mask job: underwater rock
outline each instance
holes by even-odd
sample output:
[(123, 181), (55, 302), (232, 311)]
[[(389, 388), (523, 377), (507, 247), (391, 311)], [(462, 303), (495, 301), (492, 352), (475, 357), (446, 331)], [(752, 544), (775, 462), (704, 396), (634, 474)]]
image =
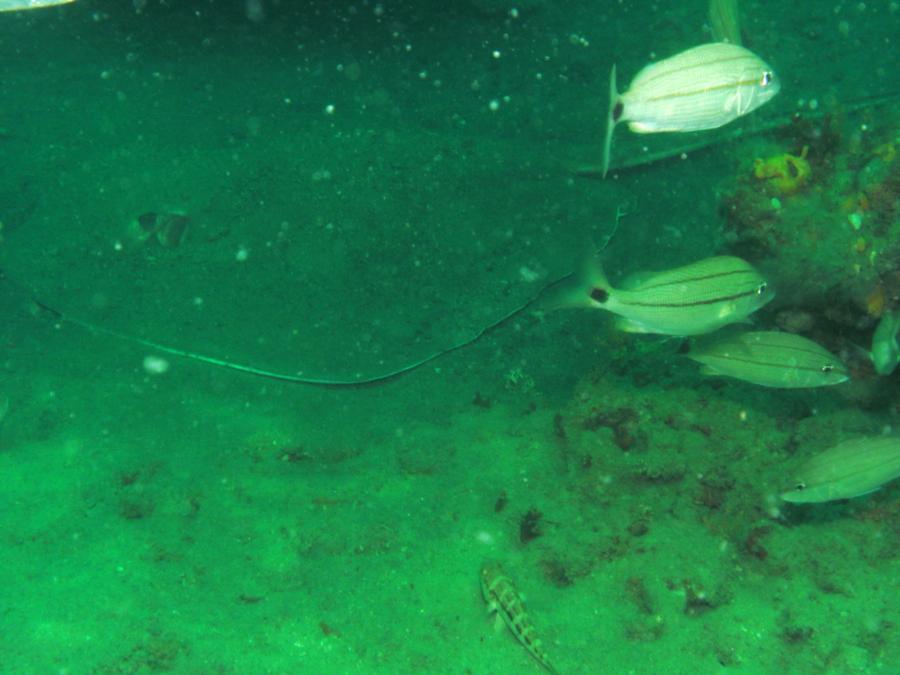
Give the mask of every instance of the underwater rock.
[(782, 309), (776, 314), (775, 321), (776, 325), (781, 329), (787, 332), (794, 333), (808, 333), (815, 327), (815, 318), (810, 312), (797, 308)]
[[(724, 235), (729, 244), (727, 250), (766, 271), (778, 291), (779, 301), (788, 307), (801, 308), (854, 331), (867, 328), (861, 325), (896, 305), (894, 285), (887, 280), (900, 269), (900, 243), (897, 216), (900, 211), (900, 162), (896, 162), (890, 126), (871, 128), (865, 144), (843, 141), (834, 122), (821, 127), (825, 135), (817, 139), (814, 128), (792, 127), (774, 152), (761, 152), (755, 162), (744, 161), (722, 192), (719, 213), (726, 223)], [(801, 332), (783, 325), (790, 332)]]

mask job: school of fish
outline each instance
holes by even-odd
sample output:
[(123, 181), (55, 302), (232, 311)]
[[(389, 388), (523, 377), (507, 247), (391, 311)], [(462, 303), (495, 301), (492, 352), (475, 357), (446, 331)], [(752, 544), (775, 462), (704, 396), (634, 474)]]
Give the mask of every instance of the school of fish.
[[(591, 260), (574, 283), (552, 298), (551, 307), (602, 309), (616, 315), (615, 324), (622, 331), (695, 338), (686, 357), (700, 364), (702, 374), (734, 378), (763, 387), (784, 388), (808, 388), (838, 385), (851, 379), (848, 367), (835, 355), (809, 338), (789, 332), (737, 329), (733, 325), (748, 322), (751, 315), (771, 301), (775, 293), (764, 276), (748, 262), (733, 256), (714, 256), (668, 270), (635, 272), (613, 287), (599, 263)], [(689, 132), (716, 129), (754, 111), (773, 99), (781, 89), (780, 79), (766, 61), (743, 46), (737, 0), (709, 0), (709, 24), (714, 40), (645, 66), (634, 76), (625, 92), (618, 92), (616, 65), (610, 71), (608, 115), (602, 157), (602, 177), (609, 173), (615, 127), (623, 122), (634, 133)], [(810, 504), (853, 498), (870, 493), (900, 477), (900, 436), (880, 435), (849, 438), (810, 458), (801, 464), (779, 496), (787, 503)], [(495, 610), (539, 665), (555, 673), (517, 591), (498, 563), (486, 563), (481, 570), (482, 593), (491, 611)], [(900, 309), (885, 313), (874, 334), (868, 357), (879, 375), (890, 375), (900, 363)]]
[[(709, 17), (714, 42), (694, 47), (643, 67), (633, 78), (625, 93), (618, 92), (616, 65), (611, 66), (607, 122), (602, 159), (602, 176), (609, 172), (614, 130), (622, 122), (634, 133), (689, 132), (716, 129), (760, 108), (780, 92), (780, 81), (770, 64), (742, 45), (737, 0), (710, 0)], [(750, 263), (733, 256), (715, 256), (669, 270), (633, 273), (616, 289), (609, 282), (599, 263), (592, 264), (559, 306), (599, 308), (617, 315), (616, 325), (621, 331), (679, 336), (704, 336), (729, 325), (743, 322), (775, 297), (769, 283)], [(773, 331), (740, 331), (701, 340), (686, 356), (701, 364), (703, 374), (731, 377), (764, 387), (803, 388), (836, 385), (851, 378), (847, 367), (840, 359), (810, 339), (790, 333)], [(870, 493), (900, 477), (900, 436), (852, 437), (812, 457), (800, 466), (780, 495), (785, 502), (810, 504), (853, 498)], [(486, 561), (479, 572), (484, 600), (543, 669), (557, 674), (535, 630), (522, 597), (499, 563)], [(890, 375), (900, 363), (900, 309), (885, 313), (873, 336), (869, 357), (878, 375)], [(0, 13), (65, 5), (75, 0), (0, 0)], [(1, 420), (9, 401), (0, 405)]]
[[(694, 47), (645, 66), (634, 77), (625, 93), (618, 92), (615, 64), (611, 71), (606, 134), (603, 147), (603, 176), (609, 171), (614, 129), (623, 122), (635, 133), (688, 132), (716, 129), (760, 108), (780, 92), (780, 80), (771, 65), (742, 45), (737, 0), (709, 0), (709, 21), (715, 42)], [(775, 295), (764, 278), (746, 260), (720, 255), (667, 271), (635, 273), (615, 289), (598, 266), (584, 276), (581, 285), (563, 305), (600, 308), (618, 315), (616, 324), (621, 330), (679, 336), (701, 336), (731, 324), (743, 322)], [(761, 386), (783, 388), (806, 388), (836, 385), (851, 379), (848, 367), (836, 356), (806, 337), (775, 331), (745, 331), (698, 341), (690, 350), (687, 357), (701, 364), (703, 374), (731, 377)], [(801, 500), (796, 490), (782, 493), (787, 501), (810, 502), (858, 496), (896, 478), (897, 443), (876, 437), (856, 440), (823, 453), (829, 466), (828, 489), (805, 489)], [(900, 309), (885, 313), (873, 336), (869, 357), (879, 375), (890, 375), (900, 363)], [(821, 481), (822, 469), (813, 459), (809, 470), (814, 484)]]

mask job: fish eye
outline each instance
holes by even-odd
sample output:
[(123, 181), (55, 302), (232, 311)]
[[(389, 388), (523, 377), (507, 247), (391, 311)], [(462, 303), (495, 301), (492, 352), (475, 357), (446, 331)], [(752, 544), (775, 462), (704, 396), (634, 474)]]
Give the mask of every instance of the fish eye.
[(806, 484), (801, 482), (795, 483), (794, 490), (799, 492), (805, 490), (806, 486)]
[(762, 76), (760, 80), (760, 86), (764, 87), (769, 85), (773, 80), (773, 73), (769, 71), (765, 71)]
[(829, 373), (833, 371), (835, 367), (833, 364), (826, 364), (821, 367), (821, 372), (825, 373)]
[(766, 283), (762, 283), (756, 290), (757, 295), (762, 295), (766, 292), (767, 288), (767, 284)]

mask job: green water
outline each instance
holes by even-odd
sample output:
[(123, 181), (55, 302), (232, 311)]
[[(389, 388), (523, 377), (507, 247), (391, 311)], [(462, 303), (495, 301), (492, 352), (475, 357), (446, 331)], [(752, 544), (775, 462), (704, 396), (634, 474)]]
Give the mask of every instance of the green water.
[[(617, 62), (621, 90), (645, 63), (708, 41), (705, 3), (595, 2), (266, 2), (252, 21), (242, 0), (131, 3), (79, 0), (65, 7), (0, 14), (0, 143), (2, 359), (0, 462), (0, 673), (355, 673), (516, 674), (543, 671), (505, 626), (496, 631), (478, 581), (483, 561), (498, 560), (523, 596), (536, 634), (559, 673), (897, 673), (900, 660), (900, 483), (851, 501), (793, 507), (777, 499), (791, 468), (846, 437), (891, 431), (900, 403), (896, 377), (876, 377), (864, 355), (880, 313), (900, 301), (899, 115), (896, 104), (870, 105), (868, 97), (896, 93), (900, 9), (894, 2), (741, 3), (746, 45), (774, 65), (784, 85), (775, 101), (722, 131), (651, 138), (617, 128), (614, 167), (652, 156), (671, 156), (598, 179), (610, 66)], [(854, 379), (834, 387), (790, 391), (707, 377), (679, 353), (682, 339), (620, 334), (604, 311), (523, 312), (475, 342), (390, 382), (363, 388), (312, 388), (234, 372), (89, 330), (36, 307), (34, 300), (100, 328), (268, 371), (333, 381), (377, 377), (464, 341), (535, 296), (545, 284), (574, 271), (615, 232), (602, 257), (611, 279), (724, 253), (744, 256), (771, 277), (778, 299), (753, 317), (759, 328), (794, 326), (849, 362)], [(799, 152), (807, 145), (812, 176), (796, 195), (779, 194), (753, 177), (754, 159)], [(146, 213), (187, 215), (184, 239), (168, 247), (136, 222)], [(718, 141), (681, 157), (681, 147)]]

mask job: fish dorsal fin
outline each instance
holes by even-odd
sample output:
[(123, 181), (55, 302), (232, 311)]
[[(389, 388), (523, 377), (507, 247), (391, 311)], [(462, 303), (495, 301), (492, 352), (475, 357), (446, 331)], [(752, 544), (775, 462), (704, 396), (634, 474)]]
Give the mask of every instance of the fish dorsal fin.
[(622, 110), (616, 83), (616, 65), (614, 64), (611, 69), (609, 87), (609, 102), (607, 124), (603, 150), (602, 173), (603, 178), (605, 178), (609, 168), (611, 153), (612, 138), (615, 127), (622, 114)]

